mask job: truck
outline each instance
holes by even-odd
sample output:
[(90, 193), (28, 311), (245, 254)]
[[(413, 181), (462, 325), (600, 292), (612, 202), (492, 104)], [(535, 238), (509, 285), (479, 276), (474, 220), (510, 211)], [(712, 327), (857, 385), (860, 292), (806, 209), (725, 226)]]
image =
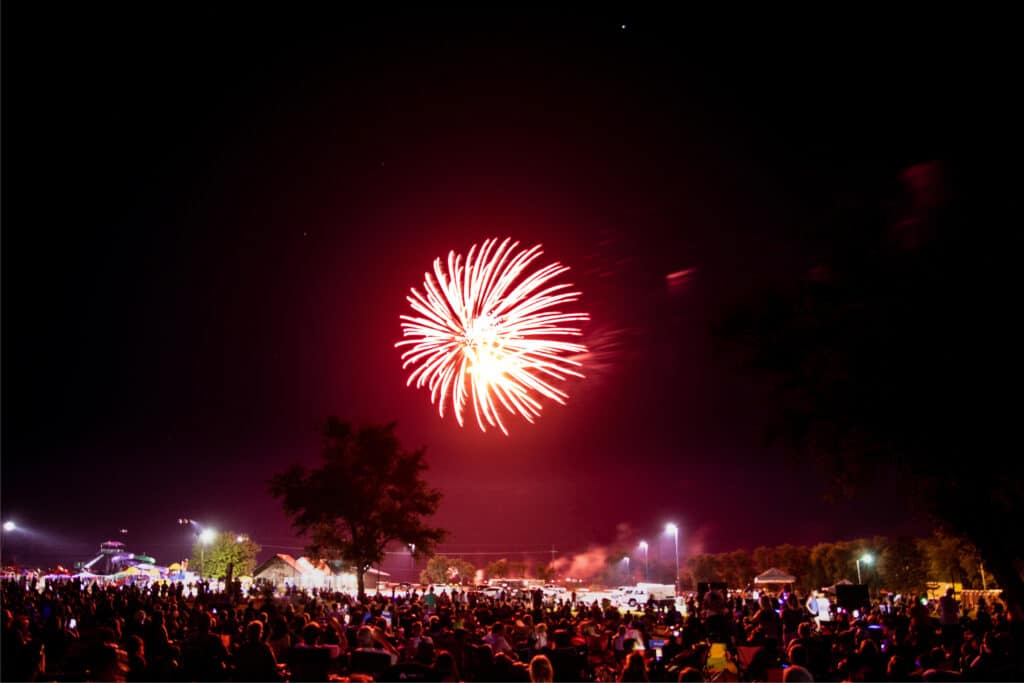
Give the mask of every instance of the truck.
[(670, 584), (662, 584), (642, 582), (632, 587), (621, 587), (618, 591), (620, 604), (624, 604), (632, 607), (644, 605), (653, 598), (656, 603), (663, 604), (674, 601), (675, 597), (675, 586)]

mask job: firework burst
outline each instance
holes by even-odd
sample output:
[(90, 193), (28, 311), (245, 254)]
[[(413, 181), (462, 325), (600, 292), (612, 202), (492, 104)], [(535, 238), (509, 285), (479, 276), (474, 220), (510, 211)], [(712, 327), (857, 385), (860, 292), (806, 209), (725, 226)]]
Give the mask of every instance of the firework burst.
[(556, 386), (571, 376), (582, 377), (580, 361), (573, 359), (588, 351), (585, 345), (568, 340), (583, 334), (572, 324), (590, 319), (586, 313), (562, 313), (557, 308), (577, 301), (581, 293), (571, 290), (572, 284), (551, 284), (552, 280), (570, 269), (556, 262), (529, 273), (529, 266), (542, 255), (541, 245), (518, 251), (518, 241), (489, 239), (480, 246), (474, 245), (466, 257), (449, 252), (446, 267), (440, 258), (435, 259), (433, 273), (426, 273), (422, 292), (414, 288), (407, 299), (416, 315), (400, 315), (404, 339), (395, 345), (403, 348), (403, 369), (412, 368), (406, 385), (426, 386), (443, 419), (449, 403), (459, 425), (463, 426), (466, 406), (471, 403), (479, 427), (496, 426), (508, 435), (501, 412), (520, 416), (532, 423), (540, 414), (544, 397), (563, 405), (569, 394)]

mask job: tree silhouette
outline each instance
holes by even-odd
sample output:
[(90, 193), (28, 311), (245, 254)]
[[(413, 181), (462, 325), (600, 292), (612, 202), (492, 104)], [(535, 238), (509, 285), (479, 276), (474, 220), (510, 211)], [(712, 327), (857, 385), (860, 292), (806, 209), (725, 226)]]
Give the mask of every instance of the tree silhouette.
[(926, 511), (945, 529), (972, 542), (1002, 586), (1010, 608), (1023, 617), (1024, 587), (1019, 570), (1024, 556), (1024, 536), (1015, 532), (1024, 522), (1024, 459), (1003, 454), (1015, 416), (1005, 396), (1019, 390), (1020, 361), (1012, 251), (991, 230), (1014, 214), (1012, 186), (997, 173), (978, 175), (976, 169), (925, 164), (908, 168), (901, 177), (906, 190), (887, 203), (868, 198), (857, 212), (838, 214), (829, 229), (836, 236), (831, 253), (784, 285), (764, 289), (729, 316), (717, 330), (723, 348), (738, 351), (743, 365), (767, 390), (768, 436), (789, 445), (791, 454), (823, 465), (837, 490), (852, 496), (866, 490), (870, 484), (895, 477), (918, 510)]
[(425, 449), (405, 451), (394, 433), (395, 424), (355, 427), (331, 416), (327, 421), (324, 434), (323, 466), (308, 471), (297, 463), (269, 481), (271, 495), (281, 500), (285, 511), (300, 534), (308, 534), (311, 542), (306, 551), (316, 558), (342, 558), (353, 563), (356, 572), (359, 597), (365, 596), (364, 575), (371, 565), (382, 562), (387, 545), (395, 541), (415, 545), (415, 555), (430, 555), (446, 534), (444, 530), (426, 525), (423, 520), (436, 512), (442, 496), (439, 491), (429, 488), (421, 477), (427, 466), (424, 461)]
[(488, 579), (508, 578), (510, 575), (510, 564), (508, 560), (503, 558), (492, 562), (487, 565), (485, 569), (485, 573)]
[(543, 562), (538, 562), (534, 564), (532, 571), (534, 578), (547, 582), (555, 580), (557, 573), (553, 566), (549, 563)]

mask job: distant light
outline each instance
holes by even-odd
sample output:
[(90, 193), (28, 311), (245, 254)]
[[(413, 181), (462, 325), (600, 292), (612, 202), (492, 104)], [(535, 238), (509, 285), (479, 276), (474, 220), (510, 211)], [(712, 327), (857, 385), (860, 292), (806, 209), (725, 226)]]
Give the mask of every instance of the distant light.
[(204, 529), (200, 534), (199, 538), (202, 543), (206, 544), (210, 544), (215, 540), (216, 536), (216, 532), (212, 529)]
[(237, 543), (241, 543), (247, 540), (246, 536), (242, 534), (241, 534), (236, 537), (236, 541)]
[(622, 29), (620, 30), (626, 30), (627, 26), (626, 24), (621, 24), (620, 28)]
[(127, 534), (128, 532), (129, 531), (125, 528), (122, 528), (120, 531), (121, 534)]
[(648, 545), (646, 541), (642, 540), (639, 544), (639, 548), (642, 550), (646, 551), (648, 549)]
[(12, 521), (8, 521), (3, 523), (3, 529), (6, 531), (12, 531), (16, 528), (16, 524)]
[(873, 556), (869, 553), (865, 553), (860, 559), (860, 561), (867, 564), (871, 564), (874, 560)]
[(678, 531), (678, 527), (673, 523), (668, 523), (665, 528), (665, 533), (672, 534), (676, 534)]

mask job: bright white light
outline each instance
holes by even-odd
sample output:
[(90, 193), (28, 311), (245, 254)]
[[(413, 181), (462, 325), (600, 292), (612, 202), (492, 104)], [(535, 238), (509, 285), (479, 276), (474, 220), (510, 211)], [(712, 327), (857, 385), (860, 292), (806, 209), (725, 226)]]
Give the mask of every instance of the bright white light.
[(673, 523), (668, 523), (665, 528), (665, 533), (671, 534), (675, 535), (678, 531), (678, 527)]
[(236, 536), (236, 541), (237, 543), (241, 543), (248, 539), (245, 537), (247, 536), (239, 534), (241, 535)]
[(3, 524), (3, 529), (6, 531), (11, 531), (15, 529), (16, 527), (15, 523), (12, 521), (8, 521)]
[(639, 548), (642, 550), (646, 551), (648, 549), (648, 545), (646, 541), (641, 541), (639, 544)]
[(874, 560), (873, 556), (869, 553), (865, 553), (860, 559), (860, 561), (867, 564), (871, 564)]
[(216, 532), (212, 529), (204, 529), (201, 533), (199, 538), (202, 543), (206, 544), (210, 544), (215, 540), (216, 536)]

